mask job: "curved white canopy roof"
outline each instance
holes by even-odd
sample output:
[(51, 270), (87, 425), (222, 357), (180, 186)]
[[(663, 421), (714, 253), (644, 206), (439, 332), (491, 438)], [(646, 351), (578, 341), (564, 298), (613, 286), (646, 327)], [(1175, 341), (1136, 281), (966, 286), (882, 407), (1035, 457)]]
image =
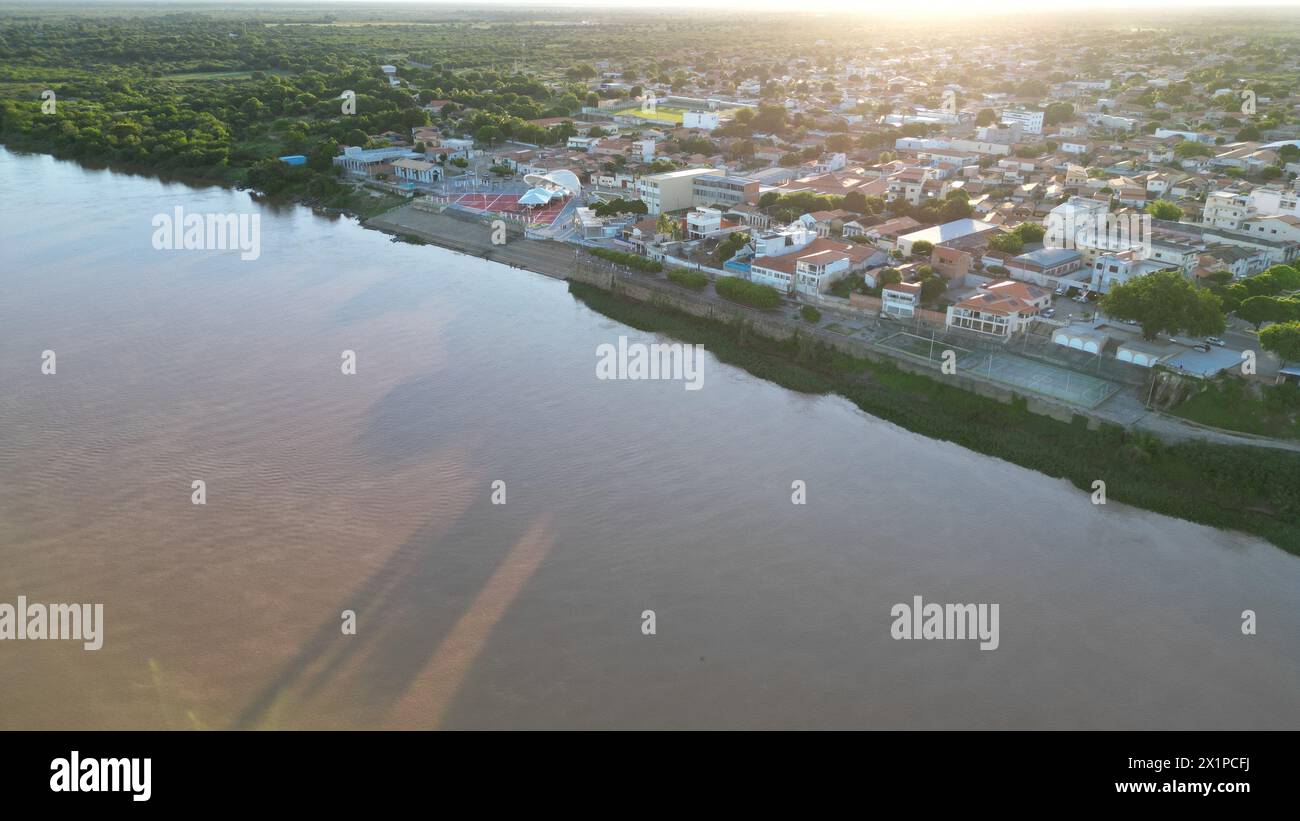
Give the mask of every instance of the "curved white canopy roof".
[(544, 174), (529, 174), (524, 176), (524, 181), (531, 186), (557, 190), (568, 196), (577, 196), (581, 191), (581, 184), (576, 174), (570, 170), (564, 169), (558, 169)]
[(530, 206), (544, 205), (550, 202), (552, 196), (552, 192), (546, 189), (540, 188), (533, 188), (524, 193), (518, 200), (519, 204)]

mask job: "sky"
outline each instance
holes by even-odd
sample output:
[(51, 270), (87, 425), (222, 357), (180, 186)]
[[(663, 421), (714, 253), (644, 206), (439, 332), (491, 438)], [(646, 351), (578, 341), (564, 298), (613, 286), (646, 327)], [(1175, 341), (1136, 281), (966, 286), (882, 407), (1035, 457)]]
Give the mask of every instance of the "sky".
[[(229, 5), (253, 3), (263, 5), (287, 2), (305, 5), (337, 3), (341, 4), (384, 5), (389, 4), (428, 5), (531, 6), (558, 8), (590, 7), (623, 8), (647, 11), (675, 8), (715, 11), (731, 8), (755, 11), (879, 14), (909, 13), (913, 15), (980, 14), (992, 12), (1049, 13), (1054, 11), (1083, 12), (1093, 9), (1129, 9), (1145, 11), (1185, 8), (1215, 8), (1247, 10), (1251, 8), (1300, 8), (1300, 0), (709, 0), (703, 4), (700, 0), (268, 0), (237, 0)], [(215, 0), (155, 0), (160, 3), (177, 2), (193, 2), (206, 5), (221, 4)], [(41, 0), (33, 0), (33, 5), (39, 5)]]
[(1038, 12), (1065, 11), (1078, 12), (1093, 8), (1129, 8), (1141, 10), (1188, 8), (1300, 7), (1300, 0), (710, 0), (706, 3), (695, 0), (556, 0), (288, 0), (292, 2), (395, 3), (473, 5), (570, 7), (621, 7), (646, 11), (664, 8), (684, 8), (712, 10), (728, 7), (793, 12), (812, 11), (842, 13), (885, 13), (909, 10), (917, 14), (958, 12), (975, 13), (994, 11)]

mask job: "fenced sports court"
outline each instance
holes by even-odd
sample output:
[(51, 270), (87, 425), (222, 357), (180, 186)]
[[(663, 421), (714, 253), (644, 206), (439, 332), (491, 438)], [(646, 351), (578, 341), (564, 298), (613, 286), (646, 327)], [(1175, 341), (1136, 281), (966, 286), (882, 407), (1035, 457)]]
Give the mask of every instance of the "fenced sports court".
[(487, 192), (473, 192), (454, 195), (450, 203), (454, 207), (477, 214), (488, 215), (498, 214), (519, 217), (526, 217), (529, 221), (551, 226), (561, 215), (568, 200), (558, 200), (541, 207), (531, 207), (520, 204), (520, 194)]
[(901, 331), (873, 342), (878, 347), (924, 361), (938, 369), (944, 361), (944, 351), (954, 351), (956, 372), (983, 378), (1029, 392), (1088, 408), (1096, 407), (1119, 390), (1119, 386), (1110, 381), (1065, 368), (1030, 359), (1002, 350), (976, 350), (953, 344), (942, 337), (932, 338)]

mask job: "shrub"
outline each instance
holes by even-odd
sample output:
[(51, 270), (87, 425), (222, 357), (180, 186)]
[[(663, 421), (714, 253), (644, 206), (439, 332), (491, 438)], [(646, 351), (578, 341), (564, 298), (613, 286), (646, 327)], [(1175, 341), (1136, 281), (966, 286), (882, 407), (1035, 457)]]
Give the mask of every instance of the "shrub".
[(770, 286), (754, 283), (744, 279), (723, 276), (716, 279), (715, 289), (720, 296), (730, 300), (765, 310), (777, 307), (781, 300), (780, 292)]
[(702, 272), (679, 268), (668, 271), (667, 278), (671, 281), (688, 288), (695, 290), (702, 290), (708, 285), (708, 277)]
[(821, 312), (816, 308), (810, 305), (806, 305), (801, 308), (800, 313), (803, 319), (808, 322), (813, 323), (819, 322), (821, 318)]
[(634, 254), (625, 253), (603, 248), (587, 248), (588, 252), (597, 257), (646, 273), (660, 273), (663, 268), (662, 263)]

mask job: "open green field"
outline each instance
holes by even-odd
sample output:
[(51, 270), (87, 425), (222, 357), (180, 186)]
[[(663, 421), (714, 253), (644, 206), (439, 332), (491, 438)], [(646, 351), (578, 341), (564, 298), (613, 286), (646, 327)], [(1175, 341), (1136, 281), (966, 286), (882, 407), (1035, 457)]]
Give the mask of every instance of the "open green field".
[(633, 106), (613, 113), (626, 116), (637, 116), (649, 120), (670, 121), (677, 125), (681, 124), (685, 114), (689, 109), (670, 106), (657, 105), (653, 112), (644, 110), (639, 106)]
[[(661, 104), (656, 105), (654, 112), (643, 111), (640, 106), (634, 106), (613, 112), (615, 114), (629, 116), (638, 116), (648, 120), (670, 121), (676, 125), (682, 125), (685, 113), (693, 109), (672, 105)], [(721, 118), (725, 119), (734, 113), (737, 109), (718, 109), (717, 112)]]

